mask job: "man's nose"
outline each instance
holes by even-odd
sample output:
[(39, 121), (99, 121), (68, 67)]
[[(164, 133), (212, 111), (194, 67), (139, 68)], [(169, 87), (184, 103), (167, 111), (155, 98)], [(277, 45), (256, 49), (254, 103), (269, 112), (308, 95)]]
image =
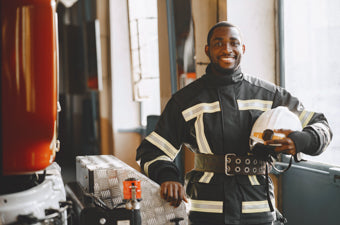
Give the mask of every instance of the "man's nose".
[(226, 52), (231, 52), (232, 51), (232, 47), (230, 43), (224, 43), (223, 46), (223, 50), (228, 51)]

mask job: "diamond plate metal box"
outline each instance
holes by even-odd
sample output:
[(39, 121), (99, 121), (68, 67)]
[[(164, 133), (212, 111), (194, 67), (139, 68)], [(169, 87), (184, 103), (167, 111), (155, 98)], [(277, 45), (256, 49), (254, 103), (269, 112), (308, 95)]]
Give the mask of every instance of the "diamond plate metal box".
[(141, 209), (142, 225), (173, 225), (174, 223), (169, 220), (180, 217), (185, 219), (179, 223), (182, 225), (188, 224), (188, 217), (186, 211), (186, 206), (183, 202), (177, 209), (173, 207), (167, 202), (160, 197), (160, 186), (156, 183), (144, 175), (115, 157), (111, 155), (97, 155), (95, 156), (78, 156), (76, 159), (76, 173), (77, 181), (86, 192), (91, 193), (100, 198), (104, 201), (106, 205), (112, 208), (118, 204), (123, 203), (123, 180), (130, 178), (135, 178), (141, 181), (141, 188), (142, 194)]

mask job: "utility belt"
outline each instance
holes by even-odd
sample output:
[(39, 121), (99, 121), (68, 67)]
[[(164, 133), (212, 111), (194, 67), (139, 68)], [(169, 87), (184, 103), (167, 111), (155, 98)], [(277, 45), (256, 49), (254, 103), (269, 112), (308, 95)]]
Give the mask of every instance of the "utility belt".
[(229, 176), (238, 175), (266, 175), (266, 169), (269, 169), (269, 166), (266, 161), (260, 160), (254, 156), (238, 156), (234, 153), (223, 155), (217, 155), (203, 154), (195, 153), (195, 165), (194, 169), (198, 171), (207, 172), (224, 173)]

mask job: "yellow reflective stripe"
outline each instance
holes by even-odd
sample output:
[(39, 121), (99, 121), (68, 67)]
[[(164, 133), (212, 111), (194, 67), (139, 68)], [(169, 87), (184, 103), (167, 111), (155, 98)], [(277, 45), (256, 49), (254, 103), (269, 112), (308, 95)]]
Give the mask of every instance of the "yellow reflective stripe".
[(214, 173), (212, 172), (204, 172), (203, 176), (200, 178), (199, 182), (202, 183), (209, 183), (212, 178), (214, 175)]
[(203, 115), (204, 114), (201, 114), (197, 116), (197, 121), (196, 119), (195, 126), (196, 136), (197, 142), (199, 149), (200, 152), (206, 154), (213, 154), (208, 144), (207, 140), (205, 136), (204, 130)]
[(249, 180), (252, 186), (253, 185), (260, 185), (259, 181), (257, 179), (256, 175), (248, 175)]
[(148, 140), (148, 141), (153, 144), (161, 150), (172, 160), (175, 158), (178, 152), (179, 151), (166, 140), (155, 132), (152, 132), (152, 133), (144, 139)]
[(191, 206), (190, 210), (192, 211), (196, 211), (210, 213), (223, 213), (223, 202), (221, 201), (213, 201), (197, 200), (191, 199)]
[(262, 100), (258, 99), (253, 99), (249, 100), (237, 100), (238, 106), (240, 111), (241, 110), (257, 110), (266, 111), (271, 109), (273, 102), (273, 101)]
[(184, 116), (185, 121), (188, 121), (196, 117), (201, 114), (206, 113), (212, 113), (216, 112), (221, 111), (220, 105), (218, 101), (211, 103), (201, 103), (187, 109), (182, 112), (183, 118)]
[(252, 213), (269, 212), (270, 210), (269, 205), (267, 200), (263, 200), (265, 201), (246, 201), (242, 202), (242, 213)]
[(153, 160), (149, 161), (144, 164), (144, 171), (147, 176), (149, 175), (148, 172), (149, 166), (153, 163), (160, 160), (167, 161), (173, 161), (167, 156), (163, 155), (158, 157)]
[(314, 114), (314, 112), (310, 112), (305, 110), (300, 114), (299, 118), (301, 122), (303, 128), (307, 126), (307, 125), (310, 121)]

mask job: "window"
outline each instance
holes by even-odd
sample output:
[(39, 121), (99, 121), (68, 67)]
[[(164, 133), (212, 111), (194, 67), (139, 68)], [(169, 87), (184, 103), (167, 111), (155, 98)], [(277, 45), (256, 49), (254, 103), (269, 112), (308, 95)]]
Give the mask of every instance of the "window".
[(140, 102), (141, 122), (141, 126), (146, 126), (146, 119), (148, 115), (160, 115), (159, 65), (158, 49), (157, 4), (157, 0), (128, 0), (130, 37), (130, 47), (131, 55), (133, 91), (134, 100)]
[(323, 112), (327, 118), (333, 132), (333, 139), (326, 152), (316, 157), (306, 157), (307, 159), (335, 165), (340, 165), (340, 81), (340, 59), (339, 55), (340, 51), (340, 0), (285, 0), (283, 4), (284, 29), (285, 75), (285, 86), (290, 92), (301, 100), (307, 109)]

